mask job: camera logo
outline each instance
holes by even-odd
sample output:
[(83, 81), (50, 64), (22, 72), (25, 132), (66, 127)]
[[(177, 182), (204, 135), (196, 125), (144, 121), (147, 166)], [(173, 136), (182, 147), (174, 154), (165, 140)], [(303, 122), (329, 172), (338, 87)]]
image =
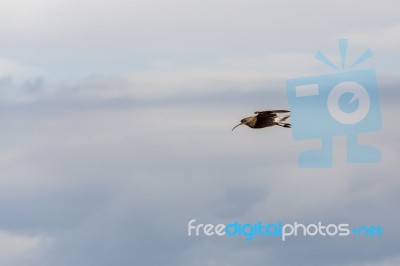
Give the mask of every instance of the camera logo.
[(376, 147), (358, 144), (357, 139), (358, 134), (363, 133), (379, 131), (382, 127), (379, 104), (376, 74), (373, 69), (353, 70), (351, 69), (372, 56), (371, 49), (366, 50), (349, 68), (345, 68), (345, 63), (347, 48), (347, 40), (341, 39), (339, 44), (341, 59), (341, 70), (319, 51), (316, 55), (316, 59), (335, 69), (336, 73), (325, 75), (288, 79), (287, 84), (287, 90), (289, 105), (291, 111), (292, 129), (293, 139), (298, 140), (321, 139), (321, 149), (304, 151), (299, 157), (298, 161), (300, 167), (309, 168), (323, 168), (332, 167), (332, 137), (342, 135), (347, 136), (347, 163), (378, 163), (381, 159), (380, 151)]

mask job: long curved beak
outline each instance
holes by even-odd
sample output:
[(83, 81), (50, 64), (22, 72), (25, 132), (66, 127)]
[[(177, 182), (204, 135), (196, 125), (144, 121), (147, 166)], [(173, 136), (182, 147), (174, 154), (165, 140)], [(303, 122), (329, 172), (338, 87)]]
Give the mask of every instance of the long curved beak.
[(241, 123), (237, 125), (232, 129), (232, 131), (237, 127), (243, 124), (244, 123)]

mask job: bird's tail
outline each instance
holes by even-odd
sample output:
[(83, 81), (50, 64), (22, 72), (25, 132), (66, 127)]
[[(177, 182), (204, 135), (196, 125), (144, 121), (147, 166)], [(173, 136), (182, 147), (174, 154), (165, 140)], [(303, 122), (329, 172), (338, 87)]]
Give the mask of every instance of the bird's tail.
[(278, 117), (278, 122), (282, 122), (286, 120), (286, 119), (290, 117), (290, 115), (283, 115), (285, 116)]
[(277, 125), (288, 128), (291, 128), (291, 124), (289, 123), (281, 123), (290, 117), (290, 115), (284, 115), (286, 116), (277, 117)]
[(291, 124), (289, 123), (280, 123), (277, 125), (287, 128), (291, 128)]

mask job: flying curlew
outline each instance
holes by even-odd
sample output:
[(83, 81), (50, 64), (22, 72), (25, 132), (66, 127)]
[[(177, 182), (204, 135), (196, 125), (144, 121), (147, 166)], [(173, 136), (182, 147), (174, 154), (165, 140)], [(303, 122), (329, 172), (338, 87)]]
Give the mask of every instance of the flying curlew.
[(268, 111), (259, 111), (255, 112), (256, 116), (253, 116), (242, 119), (240, 124), (236, 125), (232, 130), (232, 131), (237, 127), (241, 125), (246, 125), (252, 128), (261, 128), (268, 127), (276, 125), (288, 128), (292, 128), (290, 123), (283, 123), (286, 119), (290, 117), (290, 115), (288, 115), (278, 116), (277, 113), (287, 113), (291, 111), (285, 110), (270, 110)]

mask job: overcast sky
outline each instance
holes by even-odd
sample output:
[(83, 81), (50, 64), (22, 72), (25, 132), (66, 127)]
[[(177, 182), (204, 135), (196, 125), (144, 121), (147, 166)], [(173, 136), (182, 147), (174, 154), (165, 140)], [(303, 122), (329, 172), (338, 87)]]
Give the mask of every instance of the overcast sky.
[[(286, 265), (395, 266), (400, 265), (399, 188), (399, 105), (400, 20), (397, 1), (282, 1), (172, 0), (168, 1), (120, 0), (115, 1), (69, 0), (1, 0), (0, 8), (0, 264), (8, 266), (57, 266), (154, 265), (209, 266)], [(302, 169), (297, 166), (297, 157), (302, 151), (319, 145), (318, 140), (306, 142), (294, 141), (290, 130), (278, 127), (255, 130), (242, 126), (231, 132), (233, 126), (256, 110), (288, 108), (285, 82), (291, 78), (336, 72), (313, 58), (319, 50), (336, 63), (340, 62), (338, 43), (339, 38), (348, 38), (347, 64), (352, 63), (369, 47), (374, 55), (356, 69), (373, 68), (377, 71), (383, 131), (361, 135), (361, 142), (373, 144), (381, 150), (382, 162), (378, 164), (346, 164), (346, 137), (334, 138), (334, 167), (329, 169)], [(272, 238), (256, 238), (252, 241), (227, 237), (187, 237), (187, 223), (194, 218), (200, 223), (263, 222), (346, 223), (353, 225), (381, 225), (385, 231), (384, 237), (314, 238), (295, 238), (285, 242)]]

